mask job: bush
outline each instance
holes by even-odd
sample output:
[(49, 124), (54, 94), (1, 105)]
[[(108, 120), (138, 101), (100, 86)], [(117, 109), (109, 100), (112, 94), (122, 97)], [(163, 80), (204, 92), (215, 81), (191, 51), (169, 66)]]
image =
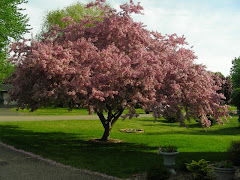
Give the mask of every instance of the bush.
[(232, 160), (233, 165), (240, 166), (240, 140), (236, 141), (232, 141), (232, 142), (228, 150), (227, 149), (228, 157), (228, 158), (231, 162)]
[(169, 179), (169, 178), (171, 174), (166, 167), (163, 164), (161, 165), (154, 166), (149, 169), (147, 173), (147, 179), (150, 180), (165, 180)]
[(176, 113), (171, 113), (167, 111), (163, 113), (163, 118), (167, 120), (168, 123), (173, 123), (177, 122), (177, 117)]
[(189, 171), (193, 173), (194, 177), (194, 179), (200, 180), (209, 178), (209, 176), (211, 176), (213, 171), (212, 169), (208, 167), (208, 162), (210, 161), (204, 161), (206, 160), (202, 159), (197, 162), (193, 160), (192, 159), (192, 163), (188, 164), (189, 163), (185, 164), (188, 166), (186, 166)]
[(162, 115), (164, 119), (166, 119), (168, 123), (174, 123), (178, 121), (178, 119), (177, 112), (174, 112), (170, 110), (169, 110), (167, 107), (163, 113), (163, 115)]
[(165, 116), (164, 118), (168, 121), (166, 122), (173, 123), (177, 122), (177, 118), (174, 116)]

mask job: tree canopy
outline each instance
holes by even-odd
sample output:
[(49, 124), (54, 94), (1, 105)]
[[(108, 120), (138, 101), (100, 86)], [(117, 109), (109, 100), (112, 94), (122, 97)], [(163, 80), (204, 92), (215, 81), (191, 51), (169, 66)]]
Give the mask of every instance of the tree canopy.
[(3, 79), (8, 76), (12, 73), (13, 69), (12, 65), (8, 63), (7, 56), (8, 47), (10, 42), (14, 40), (18, 40), (21, 39), (23, 34), (29, 31), (28, 27), (29, 25), (27, 24), (28, 20), (27, 15), (23, 15), (20, 11), (24, 10), (20, 8), (17, 6), (23, 3), (27, 3), (27, 1), (25, 0), (1, 0), (0, 5), (0, 83), (2, 83)]
[(232, 81), (234, 89), (235, 88), (240, 88), (240, 57), (237, 57), (239, 58), (235, 58), (232, 62), (231, 75), (231, 77)]
[[(135, 5), (132, 1), (120, 6), (120, 13), (106, 5), (103, 0), (97, 0), (96, 2), (88, 4), (88, 7), (99, 7), (104, 13), (101, 21), (96, 20), (97, 17), (82, 19), (75, 23), (70, 17), (61, 18), (67, 25), (64, 29), (56, 25), (43, 35), (41, 41), (32, 40), (30, 46), (23, 42), (15, 43), (12, 48), (15, 54), (11, 60), (16, 63), (16, 71), (13, 76), (12, 81), (14, 88), (10, 93), (10, 100), (17, 100), (20, 108), (30, 108), (34, 111), (42, 106), (56, 105), (60, 102), (71, 108), (87, 105), (91, 114), (94, 110), (98, 115), (105, 130), (102, 140), (107, 140), (114, 124), (121, 115), (124, 109), (129, 109), (129, 114), (124, 115), (130, 118), (136, 116), (135, 110), (136, 104), (145, 109), (152, 109), (155, 119), (161, 117), (164, 113), (175, 114), (180, 124), (184, 126), (184, 119), (190, 121), (190, 117), (199, 118), (203, 127), (210, 127), (211, 123), (206, 116), (212, 116), (219, 123), (223, 123), (222, 116), (226, 119), (228, 106), (221, 104), (222, 95), (216, 92), (221, 84), (216, 84), (211, 73), (206, 71), (204, 66), (195, 64), (196, 57), (191, 49), (186, 48), (187, 43), (184, 36), (180, 37), (175, 34), (164, 36), (160, 33), (147, 31), (142, 23), (134, 22), (130, 15), (134, 13), (141, 14), (143, 9), (139, 4)], [(108, 114), (106, 118), (103, 114), (104, 110)], [(91, 24), (94, 26), (85, 26)]]
[(0, 84), (4, 83), (4, 79), (11, 76), (11, 75), (14, 70), (14, 68), (12, 64), (8, 62), (7, 56), (8, 58), (7, 50), (4, 50), (0, 53), (2, 53), (0, 56)]
[(238, 119), (240, 123), (240, 100), (239, 102), (240, 98), (240, 57), (237, 58), (235, 58), (232, 62), (231, 74), (231, 78), (233, 86), (232, 101), (232, 102), (237, 108), (237, 112), (238, 110), (237, 114), (239, 115), (239, 119)]
[(46, 14), (44, 17), (44, 21), (42, 25), (42, 30), (41, 34), (48, 31), (52, 25), (53, 26), (57, 24), (60, 27), (65, 28), (67, 25), (62, 21), (60, 20), (64, 17), (70, 17), (74, 20), (72, 21), (78, 21), (81, 19), (89, 17), (87, 16), (95, 17), (100, 15), (101, 13), (101, 12), (98, 8), (94, 7), (90, 8), (86, 8), (86, 5), (79, 2), (75, 3), (62, 9), (59, 9), (48, 12)]

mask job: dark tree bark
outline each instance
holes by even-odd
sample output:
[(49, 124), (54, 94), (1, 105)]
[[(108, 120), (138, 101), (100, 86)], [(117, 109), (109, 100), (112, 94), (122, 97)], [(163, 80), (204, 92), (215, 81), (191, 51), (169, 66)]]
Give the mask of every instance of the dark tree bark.
[(103, 141), (107, 141), (109, 139), (111, 130), (112, 130), (112, 128), (115, 123), (119, 118), (123, 112), (123, 109), (119, 109), (118, 111), (113, 114), (111, 108), (112, 107), (107, 107), (108, 109), (108, 114), (107, 118), (105, 118), (102, 112), (97, 112), (97, 114), (104, 128), (104, 133), (101, 139)]

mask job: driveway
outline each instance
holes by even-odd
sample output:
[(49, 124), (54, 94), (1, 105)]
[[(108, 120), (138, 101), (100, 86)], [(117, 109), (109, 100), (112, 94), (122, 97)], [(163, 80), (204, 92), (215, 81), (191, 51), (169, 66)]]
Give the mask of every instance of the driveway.
[(121, 180), (118, 178), (114, 177), (94, 172), (79, 169), (68, 166), (63, 165), (37, 155), (31, 153), (16, 149), (14, 147), (4, 144), (0, 142), (0, 179), (3, 180)]

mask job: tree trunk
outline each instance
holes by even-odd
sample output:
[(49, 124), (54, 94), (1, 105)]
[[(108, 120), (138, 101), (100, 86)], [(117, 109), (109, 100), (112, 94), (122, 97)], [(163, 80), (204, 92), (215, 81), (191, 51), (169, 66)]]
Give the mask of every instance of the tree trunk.
[(123, 109), (121, 109), (117, 112), (114, 114), (113, 115), (111, 109), (109, 106), (109, 110), (107, 120), (104, 116), (103, 113), (101, 113), (97, 112), (97, 116), (98, 115), (101, 122), (104, 128), (104, 133), (101, 139), (103, 141), (107, 141), (109, 139), (111, 130), (112, 130), (112, 128), (115, 123), (121, 115), (123, 113)]
[(109, 139), (111, 130), (112, 129), (111, 124), (110, 122), (104, 125), (104, 133), (101, 139), (103, 141), (107, 141)]

